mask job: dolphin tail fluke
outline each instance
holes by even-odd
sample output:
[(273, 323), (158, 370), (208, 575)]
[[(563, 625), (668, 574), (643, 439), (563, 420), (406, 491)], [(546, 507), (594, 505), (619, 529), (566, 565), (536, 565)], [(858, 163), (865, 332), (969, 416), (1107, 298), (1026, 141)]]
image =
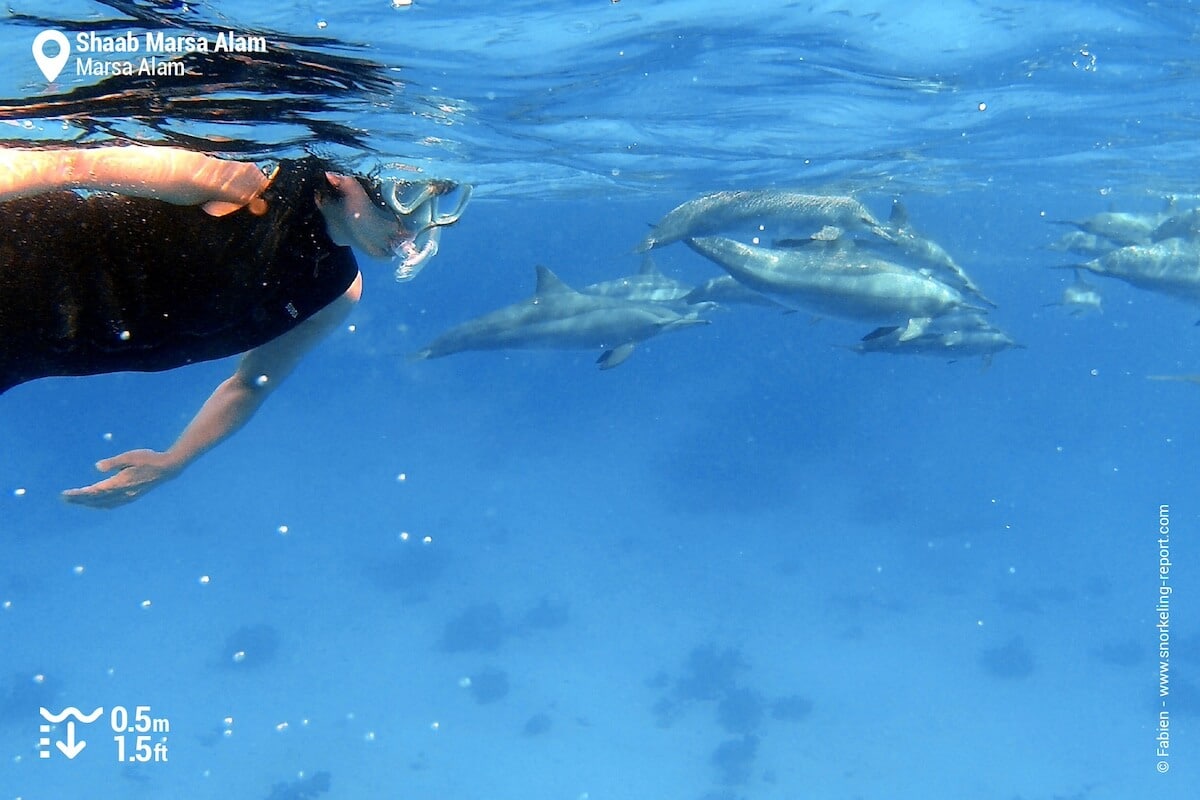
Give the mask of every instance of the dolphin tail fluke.
[(601, 370), (606, 370), (614, 368), (625, 362), (634, 352), (635, 345), (632, 343), (626, 343), (612, 349), (604, 351), (599, 357), (596, 362)]

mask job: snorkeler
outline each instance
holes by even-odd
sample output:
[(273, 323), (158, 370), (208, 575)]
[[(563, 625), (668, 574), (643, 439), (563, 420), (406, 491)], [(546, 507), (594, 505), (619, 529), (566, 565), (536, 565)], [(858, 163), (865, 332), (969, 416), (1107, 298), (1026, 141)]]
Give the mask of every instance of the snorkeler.
[(432, 191), (418, 184), (420, 202), (404, 204), (399, 188), (386, 200), (371, 181), (329, 172), (317, 158), (283, 161), (269, 177), (256, 164), (225, 160), (176, 148), (134, 145), (79, 149), (0, 149), (0, 394), (21, 383), (48, 376), (77, 376), (123, 371), (158, 371), (244, 353), (232, 376), (220, 384), (172, 446), (164, 452), (138, 449), (96, 463), (99, 471), (116, 473), (90, 486), (63, 492), (65, 500), (99, 508), (126, 504), (181, 473), (194, 460), (239, 429), (316, 343), (340, 325), (360, 298), (362, 281), (350, 244), (379, 259), (399, 254), (410, 273), (436, 252), (438, 227), (456, 221), (466, 197), (454, 214), (439, 214), (430, 205), (445, 186)]

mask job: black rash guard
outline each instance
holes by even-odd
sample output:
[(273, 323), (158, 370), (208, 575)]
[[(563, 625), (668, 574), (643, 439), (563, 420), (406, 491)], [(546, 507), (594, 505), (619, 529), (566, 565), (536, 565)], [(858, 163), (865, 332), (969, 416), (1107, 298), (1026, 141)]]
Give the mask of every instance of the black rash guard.
[(245, 352), (289, 331), (343, 294), (359, 272), (352, 251), (331, 242), (314, 195), (329, 190), (320, 161), (311, 158), (284, 162), (264, 197), (269, 205), (264, 216), (254, 216), (245, 208), (223, 217), (212, 217), (201, 208), (106, 193), (55, 192), (0, 203), (0, 394), (19, 383), (50, 376), (83, 375), (123, 371), (157, 371)]

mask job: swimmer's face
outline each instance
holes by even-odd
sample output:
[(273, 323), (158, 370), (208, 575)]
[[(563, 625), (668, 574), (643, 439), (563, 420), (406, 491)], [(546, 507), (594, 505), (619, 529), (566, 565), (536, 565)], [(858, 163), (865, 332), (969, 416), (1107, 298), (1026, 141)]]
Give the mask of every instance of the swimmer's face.
[(318, 192), (316, 199), (317, 205), (325, 220), (328, 234), (335, 244), (342, 246), (355, 246), (375, 258), (391, 258), (396, 250), (406, 239), (405, 232), (396, 216), (375, 204), (356, 179), (327, 171), (326, 176), (332, 192)]

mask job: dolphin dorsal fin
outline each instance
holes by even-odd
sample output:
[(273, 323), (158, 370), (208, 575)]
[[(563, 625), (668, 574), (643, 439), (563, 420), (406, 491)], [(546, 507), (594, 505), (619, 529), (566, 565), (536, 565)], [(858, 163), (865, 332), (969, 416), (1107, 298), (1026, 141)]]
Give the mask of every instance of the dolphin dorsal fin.
[(894, 228), (902, 228), (908, 226), (908, 215), (907, 208), (901, 200), (895, 199), (890, 213), (889, 222), (890, 226)]
[(865, 342), (887, 336), (901, 329), (899, 326), (882, 326), (884, 327), (879, 327), (862, 337), (861, 341)]
[(661, 272), (657, 267), (652, 257), (648, 253), (643, 257), (638, 274), (644, 276), (662, 276)]
[(566, 292), (573, 292), (574, 290), (557, 277), (549, 268), (539, 264), (536, 268), (536, 287), (535, 294), (542, 295)]

